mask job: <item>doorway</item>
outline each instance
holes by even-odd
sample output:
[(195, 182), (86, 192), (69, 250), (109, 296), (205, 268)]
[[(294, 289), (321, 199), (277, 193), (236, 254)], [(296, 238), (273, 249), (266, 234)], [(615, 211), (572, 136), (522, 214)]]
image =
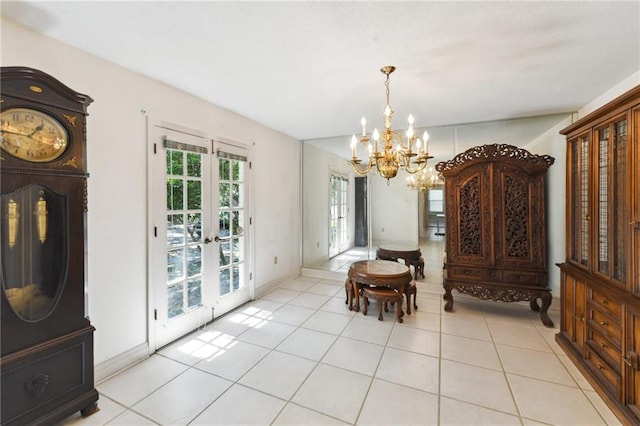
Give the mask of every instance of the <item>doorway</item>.
[(250, 213), (248, 149), (214, 141), (196, 133), (162, 125), (152, 125), (150, 129), (151, 140), (150, 159), (150, 186), (149, 217), (151, 228), (149, 240), (149, 307), (150, 315), (149, 340), (151, 349), (156, 350), (249, 300), (252, 294), (250, 264)]

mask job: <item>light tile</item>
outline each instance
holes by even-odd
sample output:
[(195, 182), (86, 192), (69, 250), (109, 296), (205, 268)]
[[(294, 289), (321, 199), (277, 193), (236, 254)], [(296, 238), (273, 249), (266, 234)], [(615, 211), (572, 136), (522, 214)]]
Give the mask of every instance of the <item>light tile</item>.
[(384, 346), (374, 344), (348, 338), (340, 337), (333, 345), (322, 360), (322, 363), (327, 364), (346, 369), (369, 376), (373, 376), (382, 356), (384, 350)]
[(293, 305), (305, 307), (313, 309), (318, 309), (327, 302), (330, 298), (330, 296), (320, 295), (306, 292), (300, 294), (293, 299), (290, 303)]
[(342, 336), (382, 345), (386, 344), (393, 327), (393, 322), (389, 321), (385, 321), (381, 322), (377, 320), (366, 320), (359, 316), (355, 316), (347, 326), (342, 333)]
[[(439, 314), (441, 312), (442, 308), (441, 298), (439, 296), (435, 297), (425, 297), (428, 293), (418, 292), (416, 299), (416, 303), (418, 306), (417, 310), (423, 312), (427, 312)], [(414, 307), (411, 305), (412, 312), (414, 311)], [(405, 299), (405, 309), (406, 307), (406, 297)]]
[(540, 333), (535, 327), (526, 325), (503, 323), (499, 322), (497, 323), (489, 323), (489, 328), (495, 343), (549, 352), (552, 352), (552, 350)]
[(285, 323), (291, 325), (298, 326), (300, 325), (316, 312), (314, 309), (306, 308), (287, 304), (277, 311), (273, 313), (272, 318), (273, 321)]
[(99, 395), (98, 405), (99, 411), (85, 418), (84, 419), (79, 411), (60, 422), (60, 425), (69, 426), (73, 425), (92, 426), (104, 425), (126, 411), (128, 409), (103, 395)]
[(504, 367), (504, 371), (509, 373), (571, 386), (577, 387), (577, 383), (571, 376), (563, 364), (554, 353), (537, 351), (534, 350), (503, 345), (496, 345)]
[(488, 326), (483, 318), (470, 318), (469, 316), (459, 315), (451, 315), (447, 313), (442, 316), (441, 321), (441, 329), (442, 333), (488, 341), (492, 341)]
[(273, 301), (266, 299), (258, 299), (245, 304), (238, 308), (237, 312), (264, 319), (268, 319), (279, 309), (284, 305), (281, 303)]
[[(557, 326), (545, 328), (527, 303), (506, 303), (483, 301), (454, 291), (454, 312), (444, 312), (441, 259), (443, 246), (442, 240), (430, 256), (424, 249), (426, 278), (417, 281), (419, 310), (398, 323), (393, 308), (378, 322), (375, 303), (367, 316), (347, 310), (343, 281), (303, 276), (277, 284), (272, 292), (221, 317), (205, 327), (162, 349), (160, 353), (98, 385), (100, 411), (85, 419), (77, 413), (62, 421), (62, 425), (131, 424), (180, 424), (194, 418), (192, 424), (270, 424), (313, 425), (326, 424), (443, 425), (522, 424), (532, 426), (547, 424), (621, 424), (555, 341), (560, 311), (556, 308), (548, 311)], [(345, 255), (334, 261), (346, 272), (353, 259)]]
[(414, 328), (406, 327), (399, 327), (397, 326), (393, 328), (390, 338), (387, 346), (399, 349), (437, 357), (440, 355), (440, 334), (436, 332)]
[(193, 365), (202, 360), (211, 356), (221, 349), (211, 342), (223, 336), (229, 336), (217, 331), (205, 330), (192, 333), (169, 345), (160, 350), (159, 354), (163, 356), (189, 365)]
[(403, 319), (403, 323), (399, 324), (401, 326), (424, 329), (439, 332), (440, 330), (440, 314), (431, 313), (427, 312), (417, 311), (408, 316), (405, 312)]
[(199, 369), (233, 381), (237, 380), (243, 375), (265, 356), (269, 353), (269, 349), (259, 346), (239, 341), (235, 341), (234, 343), (229, 345), (212, 356), (199, 362), (195, 367)]
[(270, 424), (277, 416), (285, 405), (285, 401), (268, 395), (258, 391), (250, 389), (244, 386), (237, 384), (233, 386), (190, 423), (192, 425), (201, 425), (205, 426), (216, 425), (237, 425), (260, 424)]
[(273, 423), (273, 425), (284, 426), (306, 426), (329, 425), (346, 425), (347, 423), (341, 421), (324, 415), (312, 410), (290, 403), (285, 406), (283, 411)]
[(595, 407), (608, 426), (618, 426), (622, 425), (622, 424), (613, 413), (599, 395), (594, 391), (584, 391), (585, 394)]
[(318, 361), (322, 358), (333, 343), (336, 340), (337, 336), (330, 334), (302, 328), (298, 328), (281, 343), (276, 349), (279, 351), (302, 357), (311, 360)]
[(130, 410), (126, 411), (109, 422), (107, 424), (111, 426), (126, 426), (149, 425), (157, 425), (154, 422)]
[(215, 331), (233, 336), (238, 336), (251, 327), (249, 325), (251, 317), (245, 314), (234, 312), (232, 312), (215, 320), (204, 328), (208, 331)]
[(439, 360), (438, 358), (391, 348), (387, 347), (374, 377), (428, 392), (437, 394), (439, 386)]
[(519, 376), (507, 374), (516, 401), (522, 417), (549, 424), (576, 425), (605, 425), (604, 421), (580, 388), (566, 386)]
[(282, 283), (277, 287), (284, 289), (296, 291), (303, 292), (307, 290), (315, 284), (315, 282), (304, 279), (301, 279), (301, 276), (292, 280)]
[(518, 414), (507, 381), (503, 372), (442, 359), (441, 364), (441, 384), (440, 391), (441, 395), (510, 414)]
[(197, 369), (189, 369), (154, 392), (132, 407), (135, 411), (160, 424), (186, 425), (234, 383)]
[(517, 416), (512, 415), (456, 400), (444, 397), (440, 398), (440, 426), (459, 426), (463, 425), (486, 426), (493, 426), (497, 425), (506, 426), (517, 426), (521, 425), (520, 420)]
[(281, 303), (288, 303), (296, 297), (301, 294), (300, 292), (281, 288), (277, 288), (263, 296), (263, 299)]
[(325, 281), (316, 284), (311, 287), (306, 291), (309, 293), (317, 294), (334, 297), (340, 290), (344, 294), (344, 284), (338, 285), (334, 282), (330, 284)]
[(557, 355), (559, 359), (580, 388), (587, 390), (593, 391), (593, 388), (582, 373), (578, 369), (568, 356), (563, 353)]
[(171, 379), (177, 376), (187, 369), (187, 365), (169, 359), (158, 355), (154, 355), (141, 362), (108, 380), (98, 386), (99, 393), (107, 395), (110, 399), (129, 407), (145, 397)]
[(446, 334), (442, 334), (441, 341), (442, 348), (441, 353), (441, 358), (501, 371), (502, 367), (494, 344), (490, 342)]
[(354, 423), (371, 382), (371, 377), (366, 376), (323, 364), (319, 364), (291, 400), (295, 403), (349, 423)]
[(351, 316), (355, 315), (357, 313), (354, 311), (349, 311), (346, 302), (346, 298), (339, 292), (338, 295), (331, 298), (320, 308), (321, 311), (325, 311), (330, 312)]
[(286, 400), (290, 399), (317, 363), (298, 357), (280, 352), (272, 351), (239, 380), (239, 383), (247, 386)]
[(359, 425), (438, 425), (438, 399), (437, 395), (398, 385), (381, 380), (375, 379), (372, 384), (357, 423)]
[(322, 311), (318, 311), (302, 324), (302, 327), (336, 335), (340, 334), (351, 320), (351, 316)]
[(274, 348), (296, 329), (296, 327), (286, 324), (279, 323), (274, 321), (267, 321), (265, 320), (238, 336), (238, 340), (270, 348)]

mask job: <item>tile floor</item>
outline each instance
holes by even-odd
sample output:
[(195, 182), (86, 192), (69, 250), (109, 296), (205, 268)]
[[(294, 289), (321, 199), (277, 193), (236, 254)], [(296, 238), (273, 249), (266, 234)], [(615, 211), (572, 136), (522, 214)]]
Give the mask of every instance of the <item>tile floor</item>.
[[(397, 323), (391, 310), (380, 323), (375, 312), (366, 315), (349, 311), (345, 305), (343, 281), (302, 276), (284, 283), (262, 298), (245, 305), (167, 347), (137, 365), (97, 385), (100, 411), (84, 420), (75, 414), (62, 423), (77, 425), (183, 425), (286, 425), (356, 424), (399, 425), (613, 425), (619, 422), (554, 341), (556, 329), (547, 329), (526, 304), (481, 301), (454, 293), (454, 313), (443, 311), (440, 261), (425, 264), (426, 278), (418, 281), (418, 311), (406, 316), (403, 324)], [(549, 315), (559, 324), (559, 311), (553, 305)]]

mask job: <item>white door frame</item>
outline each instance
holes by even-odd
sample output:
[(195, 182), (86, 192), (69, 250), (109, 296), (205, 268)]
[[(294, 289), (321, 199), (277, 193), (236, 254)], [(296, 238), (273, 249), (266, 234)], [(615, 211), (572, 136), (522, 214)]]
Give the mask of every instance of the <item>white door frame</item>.
[[(154, 119), (147, 116), (147, 242), (147, 340), (150, 353), (159, 349), (156, 334), (156, 318), (155, 305), (157, 286), (154, 286), (153, 262), (152, 247), (155, 239), (154, 230), (154, 203), (158, 202), (155, 198), (151, 189), (154, 184), (154, 170), (153, 166), (154, 152), (154, 142), (157, 150), (160, 141), (154, 140), (156, 127), (165, 128), (170, 131), (183, 133), (210, 140), (211, 168), (218, 167), (218, 161), (215, 152), (215, 141), (219, 141), (248, 150), (250, 160), (253, 147), (219, 138), (213, 138), (203, 132), (188, 128), (166, 121)], [(246, 228), (247, 274), (247, 283), (250, 300), (254, 298), (255, 290), (255, 279), (253, 270), (255, 249), (253, 225)], [(214, 319), (217, 314), (214, 309), (217, 297), (218, 275), (217, 269), (213, 275), (213, 281), (212, 286), (216, 288), (216, 294), (205, 302), (202, 311), (202, 325)], [(253, 215), (251, 202), (253, 198), (252, 185), (248, 185), (247, 196), (247, 213), (250, 219)], [(214, 186), (213, 177), (211, 177), (212, 194), (217, 196), (218, 188)], [(247, 170), (250, 181), (252, 172), (249, 166)], [(217, 211), (212, 213), (212, 218), (218, 215)]]

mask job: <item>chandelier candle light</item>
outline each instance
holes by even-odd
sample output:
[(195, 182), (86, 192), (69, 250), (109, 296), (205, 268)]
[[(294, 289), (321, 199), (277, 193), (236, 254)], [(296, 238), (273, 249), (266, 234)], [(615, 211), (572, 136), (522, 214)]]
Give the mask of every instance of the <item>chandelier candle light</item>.
[[(414, 118), (411, 114), (407, 117), (409, 126), (406, 132), (406, 145), (400, 133), (391, 129), (391, 121), (394, 112), (390, 105), (389, 75), (395, 70), (395, 66), (384, 66), (380, 71), (386, 75), (385, 85), (386, 89), (386, 106), (384, 110), (385, 124), (384, 130), (381, 135), (375, 127), (372, 133), (373, 147), (366, 131), (366, 117), (361, 118), (362, 132), (360, 142), (368, 148), (368, 161), (366, 165), (359, 165), (363, 162), (358, 158), (357, 151), (358, 140), (354, 133), (351, 139), (352, 159), (350, 163), (357, 175), (366, 175), (375, 167), (382, 177), (388, 180), (396, 176), (399, 169), (405, 169), (409, 174), (414, 174), (425, 169), (428, 159), (433, 158), (429, 156), (427, 143), (429, 135), (425, 130), (422, 141), (416, 136), (413, 126)], [(382, 136), (382, 153), (378, 148), (378, 143)], [(415, 157), (413, 164), (411, 159)]]

